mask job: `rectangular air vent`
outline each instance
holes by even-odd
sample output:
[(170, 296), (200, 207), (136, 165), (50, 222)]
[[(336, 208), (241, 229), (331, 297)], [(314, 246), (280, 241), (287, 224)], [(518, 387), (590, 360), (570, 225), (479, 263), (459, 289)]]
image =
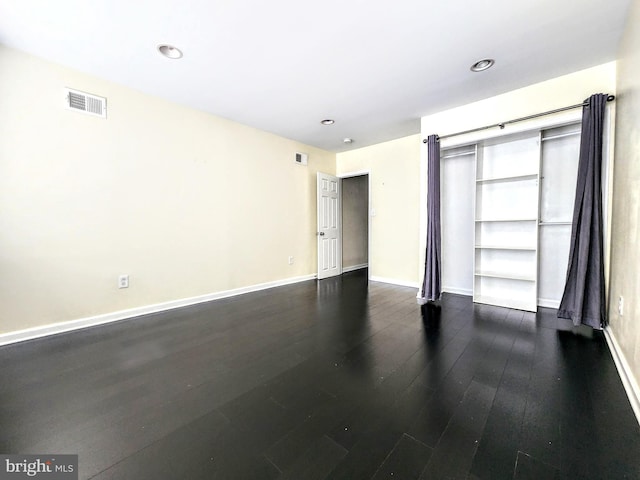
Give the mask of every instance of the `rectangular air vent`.
[(303, 165), (307, 165), (308, 163), (308, 154), (296, 152), (295, 157), (296, 164), (297, 163)]
[(106, 98), (67, 88), (65, 89), (66, 99), (66, 107), (71, 110), (77, 111), (102, 118), (106, 118)]

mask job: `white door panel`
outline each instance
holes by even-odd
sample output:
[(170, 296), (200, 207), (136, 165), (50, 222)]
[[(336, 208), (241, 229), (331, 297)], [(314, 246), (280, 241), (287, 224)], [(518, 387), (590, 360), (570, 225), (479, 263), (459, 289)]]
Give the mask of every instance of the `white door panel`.
[(318, 279), (339, 275), (342, 273), (341, 236), (340, 179), (330, 175), (318, 172), (317, 183), (318, 228), (317, 232), (318, 238)]

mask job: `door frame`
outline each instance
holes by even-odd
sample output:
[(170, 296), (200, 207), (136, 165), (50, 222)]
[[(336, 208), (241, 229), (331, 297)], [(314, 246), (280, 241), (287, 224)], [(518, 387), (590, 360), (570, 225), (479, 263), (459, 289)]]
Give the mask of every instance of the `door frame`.
[[(367, 258), (368, 278), (370, 279), (372, 275), (371, 268), (371, 220), (373, 209), (372, 205), (371, 184), (371, 169), (365, 169), (367, 170), (352, 171), (339, 174), (336, 175), (341, 181), (346, 178), (362, 176), (367, 175), (368, 202), (367, 219)], [(340, 192), (341, 206), (342, 204), (342, 188), (340, 188)], [(341, 226), (341, 232), (343, 229), (341, 224)], [(341, 216), (341, 223), (342, 221), (342, 214)]]

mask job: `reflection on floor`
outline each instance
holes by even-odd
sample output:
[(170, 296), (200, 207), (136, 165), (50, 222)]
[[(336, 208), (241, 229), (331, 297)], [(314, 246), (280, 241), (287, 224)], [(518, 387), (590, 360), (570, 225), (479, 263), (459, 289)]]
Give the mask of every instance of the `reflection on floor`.
[(0, 348), (0, 453), (78, 453), (81, 478), (108, 479), (382, 479), (469, 479), (640, 478), (640, 431), (601, 332), (576, 332), (552, 310), (542, 309), (538, 314), (473, 304), (468, 297), (445, 295), (440, 307), (418, 307), (413, 289), (367, 281), (366, 269), (319, 282), (311, 281), (148, 316), (130, 321)]

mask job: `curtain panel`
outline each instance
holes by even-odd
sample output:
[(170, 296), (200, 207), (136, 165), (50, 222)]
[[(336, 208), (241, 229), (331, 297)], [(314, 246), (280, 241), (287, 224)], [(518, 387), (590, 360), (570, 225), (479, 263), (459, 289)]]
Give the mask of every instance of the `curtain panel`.
[(574, 208), (569, 259), (565, 288), (558, 311), (558, 317), (571, 319), (576, 326), (582, 324), (601, 330), (606, 324), (603, 243), (602, 193), (601, 182), (604, 118), (607, 95), (595, 94), (585, 101), (587, 104), (583, 107), (582, 126), (576, 193)]
[(441, 296), (441, 229), (440, 206), (440, 143), (437, 135), (431, 135), (427, 137), (428, 160), (427, 172), (428, 180), (427, 205), (427, 231), (424, 275), (421, 288), (418, 294), (418, 303), (422, 304), (439, 300)]

